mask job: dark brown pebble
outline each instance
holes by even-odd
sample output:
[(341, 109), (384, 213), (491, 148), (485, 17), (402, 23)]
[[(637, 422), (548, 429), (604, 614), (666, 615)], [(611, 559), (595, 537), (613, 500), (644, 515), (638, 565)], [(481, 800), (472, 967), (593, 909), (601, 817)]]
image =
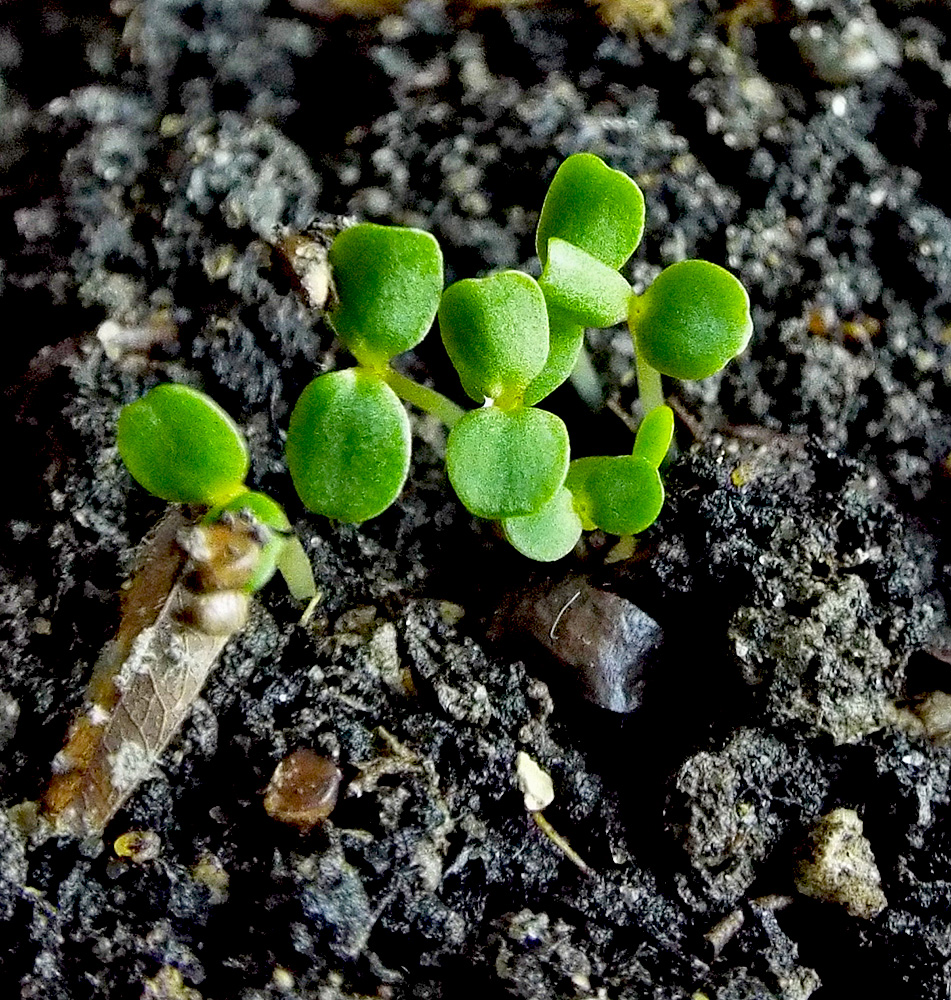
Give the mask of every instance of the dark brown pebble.
[(491, 632), (494, 638), (510, 637), (520, 639), (533, 654), (540, 646), (558, 662), (588, 700), (613, 712), (628, 713), (636, 710), (641, 703), (647, 676), (656, 663), (664, 632), (656, 621), (627, 599), (594, 585), (585, 576), (573, 575), (554, 582), (550, 581), (520, 595), (501, 609)]

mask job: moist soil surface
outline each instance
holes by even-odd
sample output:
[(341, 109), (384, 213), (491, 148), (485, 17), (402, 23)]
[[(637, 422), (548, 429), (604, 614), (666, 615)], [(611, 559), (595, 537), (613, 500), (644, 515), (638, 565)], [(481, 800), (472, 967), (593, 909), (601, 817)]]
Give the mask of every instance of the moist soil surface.
[[(46, 1), (4, 4), (0, 16), (0, 284), (6, 331), (4, 418), (12, 448), (0, 549), (0, 963), (4, 995), (53, 1000), (484, 997), (725, 1000), (880, 995), (918, 1000), (951, 996), (951, 843), (949, 839), (951, 640), (946, 630), (951, 274), (951, 198), (947, 178), (951, 11), (943, 4), (831, 0), (651, 3), (643, 0), (476, 8), (419, 1), (378, 11), (302, 0), (116, 0), (75, 11)], [(304, 511), (288, 479), (282, 448), (292, 404), (315, 374), (351, 362), (281, 256), (281, 239), (334, 226), (344, 216), (429, 229), (443, 245), (447, 282), (514, 266), (538, 274), (533, 231), (549, 179), (567, 154), (590, 150), (640, 183), (648, 206), (644, 240), (624, 273), (639, 292), (670, 262), (698, 256), (731, 268), (750, 290), (755, 330), (749, 350), (710, 380), (665, 385), (679, 421), (661, 518), (630, 547), (595, 532), (557, 564), (530, 564), (456, 502), (444, 473), (445, 428), (415, 410), (411, 478), (396, 505), (363, 526), (337, 525)], [(122, 585), (165, 507), (129, 479), (114, 445), (118, 410), (161, 381), (201, 387), (235, 417), (251, 444), (251, 483), (283, 503), (312, 562), (322, 599), (309, 623), (277, 579), (260, 594), (167, 751), (100, 838), (44, 837), (28, 826), (100, 651), (118, 626)], [(585, 399), (568, 383), (545, 401), (570, 426), (574, 456), (627, 452), (639, 413), (627, 332), (591, 332)], [(343, 776), (331, 817), (305, 834), (269, 816), (263, 796), (278, 762), (304, 748), (333, 759)], [(435, 334), (397, 364), (460, 402), (466, 401)], [(527, 810), (515, 771), (522, 753), (551, 775), (554, 797), (540, 815)], [(148, 850), (132, 851), (127, 833), (145, 833)]]

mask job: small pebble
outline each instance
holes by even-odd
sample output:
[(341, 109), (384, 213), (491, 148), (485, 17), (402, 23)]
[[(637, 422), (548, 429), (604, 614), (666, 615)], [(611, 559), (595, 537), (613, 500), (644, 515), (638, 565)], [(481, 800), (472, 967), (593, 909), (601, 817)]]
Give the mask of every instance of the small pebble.
[(190, 870), (190, 874), (194, 880), (209, 889), (210, 901), (214, 906), (227, 901), (229, 895), (230, 881), (230, 876), (219, 858), (211, 852), (204, 852)]
[(172, 966), (162, 966), (154, 978), (143, 980), (143, 990), (140, 996), (141, 1000), (202, 1000), (202, 996), (198, 991), (191, 988), (186, 985), (180, 971)]
[(844, 905), (852, 916), (867, 919), (877, 916), (888, 904), (881, 887), (881, 880), (869, 842), (863, 835), (863, 823), (854, 809), (838, 808), (823, 816), (813, 828), (795, 870), (795, 885), (803, 895)]
[(533, 759), (521, 750), (516, 757), (516, 778), (519, 789), (523, 794), (525, 807), (528, 812), (536, 812), (545, 809), (554, 800), (554, 791), (552, 779)]
[(162, 843), (160, 836), (152, 830), (131, 830), (119, 836), (113, 844), (115, 853), (118, 857), (125, 858), (135, 863), (143, 863), (156, 860), (161, 853)]
[(914, 714), (921, 723), (925, 735), (936, 743), (947, 745), (951, 742), (951, 694), (941, 690), (935, 690), (924, 696), (913, 708)]
[(704, 934), (704, 938), (710, 946), (714, 958), (718, 957), (725, 946), (743, 926), (745, 918), (742, 909), (734, 909)]
[(293, 974), (286, 969), (280, 966), (276, 966), (273, 971), (272, 976), (272, 983), (277, 990), (287, 993), (291, 992), (295, 987), (295, 980)]
[(552, 655), (584, 697), (603, 708), (620, 713), (633, 712), (640, 706), (648, 675), (656, 663), (663, 640), (663, 632), (658, 623), (630, 601), (614, 593), (595, 586), (585, 576), (571, 575), (556, 582), (548, 582), (509, 601), (499, 612), (492, 630), (493, 637), (516, 636), (527, 642), (532, 652), (540, 647)]

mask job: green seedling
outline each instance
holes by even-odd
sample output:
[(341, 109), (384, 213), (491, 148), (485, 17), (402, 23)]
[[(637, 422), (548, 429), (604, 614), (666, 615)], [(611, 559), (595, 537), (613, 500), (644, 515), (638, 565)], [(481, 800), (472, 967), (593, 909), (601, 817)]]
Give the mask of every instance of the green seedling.
[(448, 478), (465, 506), (475, 515), (493, 520), (534, 513), (544, 506), (562, 485), (567, 471), (570, 446), (566, 427), (556, 415), (525, 404), (525, 390), (544, 372), (549, 354), (549, 324), (544, 295), (536, 282), (528, 275), (509, 270), (483, 279), (464, 279), (447, 288), (438, 309), (443, 342), (467, 393), (484, 406), (465, 414), (450, 430), (446, 457)]
[[(359, 363), (352, 369), (320, 375), (305, 389), (291, 417), (287, 442), (288, 466), (301, 500), (314, 512), (355, 524), (381, 513), (400, 495), (410, 464), (410, 427), (400, 398), (438, 417), (450, 428), (446, 459), (449, 480), (466, 508), (479, 517), (499, 521), (508, 540), (528, 557), (549, 562), (569, 553), (585, 529), (628, 535), (643, 531), (658, 517), (665, 496), (658, 470), (673, 440), (673, 413), (663, 403), (662, 375), (702, 379), (745, 348), (752, 330), (747, 293), (732, 274), (706, 261), (684, 261), (667, 268), (642, 295), (636, 295), (620, 271), (640, 242), (644, 226), (644, 198), (633, 180), (589, 153), (569, 157), (556, 172), (541, 211), (535, 242), (543, 270), (538, 280), (517, 270), (458, 281), (442, 292), (442, 257), (434, 238), (419, 230), (360, 224), (340, 232), (328, 253), (337, 297), (328, 315), (332, 326)], [(537, 405), (569, 377), (582, 352), (586, 327), (613, 325), (627, 319), (634, 337), (643, 420), (630, 455), (570, 459), (569, 433), (560, 419)], [(413, 381), (390, 367), (394, 356), (419, 345), (438, 313), (441, 338), (466, 394), (481, 406), (467, 412), (437, 391)]]
[(321, 375), (308, 384), (292, 412), (286, 447), (288, 466), (297, 492), (308, 509), (341, 521), (358, 523), (379, 515), (393, 503), (401, 491), (409, 469), (411, 442), (408, 416), (392, 385), (417, 392), (417, 403), (439, 408), (444, 420), (453, 421), (463, 412), (448, 400), (400, 376), (389, 367), (390, 358), (420, 343), (435, 319), (443, 284), (442, 254), (432, 235), (415, 229), (362, 224), (341, 231), (328, 252), (336, 288), (336, 302), (329, 317), (334, 330), (360, 363), (357, 367)]
[[(746, 348), (752, 332), (749, 298), (741, 283), (725, 269), (704, 260), (681, 261), (666, 268), (642, 295), (635, 295), (618, 271), (639, 243), (644, 223), (643, 199), (634, 181), (608, 167), (592, 154), (578, 154), (567, 159), (557, 171), (543, 207), (537, 234), (538, 253), (545, 266), (540, 282), (548, 301), (585, 325), (612, 325), (588, 322), (590, 318), (615, 316), (611, 323), (627, 318), (635, 341), (639, 392), (645, 415), (663, 402), (661, 374), (682, 379), (700, 379), (713, 374)], [(624, 293), (617, 280), (627, 285), (625, 309), (618, 308)], [(577, 250), (566, 255), (560, 239), (574, 245)], [(611, 211), (603, 207), (610, 197), (614, 194)], [(585, 268), (582, 252), (593, 258)]]
[(118, 451), (131, 475), (150, 492), (173, 505), (142, 545), (135, 574), (124, 589), (120, 625), (97, 660), (85, 692), (85, 698), (54, 761), (52, 777), (41, 801), (40, 835), (100, 836), (140, 783), (152, 775), (163, 753), (187, 716), (228, 640), (248, 623), (253, 594), (278, 570), (296, 597), (316, 603), (316, 587), (307, 557), (282, 508), (270, 497), (244, 485), (249, 468), (248, 446), (235, 423), (213, 400), (186, 385), (163, 384), (123, 409), (118, 420)]
[(225, 514), (248, 513), (260, 527), (263, 541), (259, 559), (243, 588), (252, 593), (265, 585), (276, 570), (280, 570), (296, 599), (311, 599), (317, 594), (309, 563), (283, 509), (270, 496), (248, 489), (244, 482), (249, 470), (248, 447), (237, 425), (219, 405), (203, 393), (184, 385), (168, 383), (159, 385), (121, 411), (118, 423), (117, 442), (120, 455), (132, 477), (151, 494), (169, 502), (209, 507), (202, 521), (215, 524)]

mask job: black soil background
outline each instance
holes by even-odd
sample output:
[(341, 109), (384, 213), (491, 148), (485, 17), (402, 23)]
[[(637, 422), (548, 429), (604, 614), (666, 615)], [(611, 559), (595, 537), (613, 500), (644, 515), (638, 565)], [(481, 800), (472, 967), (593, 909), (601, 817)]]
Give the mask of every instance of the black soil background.
[[(75, 9), (42, 1), (0, 3), (0, 265), (8, 467), (0, 545), (0, 794), (5, 808), (40, 797), (96, 656), (117, 625), (120, 586), (163, 506), (128, 479), (113, 444), (119, 407), (166, 379), (202, 387), (237, 418), (252, 445), (252, 483), (283, 501), (312, 560), (324, 598), (311, 625), (275, 581), (263, 594), (156, 771), (95, 842), (29, 841), (12, 814), (0, 813), (0, 994), (58, 1000), (172, 997), (237, 1000), (289, 997), (826, 998), (871, 994), (920, 999), (951, 996), (949, 785), (946, 616), (951, 290), (951, 9), (940, 3), (749, 0), (730, 10), (705, 2), (473, 8), (422, 2), (359, 19), (307, 0), (130, 0)], [(613, 540), (591, 536), (582, 550), (552, 567), (530, 566), (454, 501), (440, 463), (445, 431), (419, 414), (411, 482), (394, 508), (358, 529), (309, 516), (292, 493), (281, 450), (292, 403), (316, 372), (346, 361), (274, 252), (275, 236), (344, 214), (431, 230), (443, 244), (448, 281), (505, 267), (534, 268), (533, 229), (548, 180), (566, 154), (591, 150), (639, 180), (647, 200), (647, 232), (626, 274), (640, 289), (673, 260), (701, 256), (732, 268), (749, 288), (756, 328), (749, 351), (712, 380), (667, 387), (679, 413), (679, 457), (666, 472), (669, 503), (630, 561), (606, 562)], [(601, 614), (561, 621), (597, 649), (633, 601), (662, 625), (667, 639), (646, 659), (625, 647), (604, 653), (603, 673), (637, 690), (637, 711), (621, 716), (585, 702), (531, 613), (570, 579), (609, 597)], [(566, 386), (547, 402), (570, 423), (575, 455), (625, 451), (637, 408), (629, 343), (621, 330), (592, 334), (590, 348), (607, 405), (593, 412)], [(301, 746), (332, 756), (345, 774), (339, 804), (325, 826), (303, 836), (266, 816), (261, 797), (277, 761)], [(817, 819), (839, 809), (854, 817), (849, 850), (814, 896), (799, 893), (795, 873)], [(521, 750), (552, 775), (556, 796), (544, 815), (586, 863), (580, 869), (527, 814), (513, 774)], [(435, 335), (401, 364), (463, 402)], [(115, 838), (134, 829), (159, 834), (160, 856), (137, 862), (115, 854)]]

